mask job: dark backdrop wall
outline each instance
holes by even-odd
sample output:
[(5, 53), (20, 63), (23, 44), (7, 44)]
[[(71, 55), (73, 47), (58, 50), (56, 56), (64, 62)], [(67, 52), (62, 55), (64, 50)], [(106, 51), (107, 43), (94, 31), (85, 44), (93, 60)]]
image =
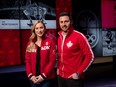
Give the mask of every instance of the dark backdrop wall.
[(72, 12), (74, 23), (74, 25), (75, 29), (85, 34), (86, 38), (87, 37), (90, 44), (96, 57), (111, 56), (116, 55), (116, 26), (115, 28), (116, 22), (114, 21), (115, 19), (114, 15), (115, 9), (114, 2), (115, 4), (114, 0), (85, 0), (87, 1), (83, 0), (73, 0), (72, 3)]
[[(48, 1), (40, 0), (0, 0), (0, 67), (8, 66), (12, 66), (24, 64), (25, 56), (25, 51), (28, 40), (29, 37), (31, 33), (30, 32), (31, 26), (35, 20), (39, 19), (43, 20), (46, 24), (48, 31), (48, 36), (54, 38), (56, 41), (57, 33), (60, 29), (59, 28), (58, 20), (58, 16), (60, 12), (67, 11), (71, 13), (73, 17), (74, 21), (74, 28), (82, 32), (87, 36), (88, 40), (90, 43), (96, 56), (109, 56), (116, 55), (116, 5), (116, 1), (112, 0), (46, 0)], [(109, 34), (107, 38), (107, 33)], [(110, 34), (109, 32), (108, 30), (110, 30)]]

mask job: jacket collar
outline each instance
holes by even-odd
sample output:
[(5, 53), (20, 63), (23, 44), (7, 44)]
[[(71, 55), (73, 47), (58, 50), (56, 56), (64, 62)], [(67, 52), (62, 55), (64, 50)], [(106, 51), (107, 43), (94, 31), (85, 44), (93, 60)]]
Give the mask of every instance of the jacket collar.
[[(72, 33), (74, 29), (72, 25), (68, 31), (68, 32), (67, 36), (71, 34)], [(63, 30), (62, 30), (57, 33), (62, 36)]]

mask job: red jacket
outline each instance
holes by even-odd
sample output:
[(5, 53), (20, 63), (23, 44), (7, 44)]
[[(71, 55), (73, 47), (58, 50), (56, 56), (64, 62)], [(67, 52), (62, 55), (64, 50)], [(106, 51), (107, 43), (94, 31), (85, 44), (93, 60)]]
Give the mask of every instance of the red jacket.
[(93, 61), (94, 60), (94, 56), (91, 48), (85, 36), (81, 33), (77, 31), (76, 32), (72, 26), (68, 32), (68, 35), (66, 37), (63, 44), (63, 40), (62, 31), (59, 32), (58, 43), (58, 54), (59, 52), (58, 56), (59, 54), (58, 61), (58, 71), (60, 72), (58, 72), (60, 76), (64, 78), (68, 78), (71, 74), (78, 72), (82, 78), (83, 76), (84, 78), (84, 73)]
[[(53, 40), (50, 38), (44, 38), (42, 41), (40, 53), (40, 59), (41, 57), (40, 62), (40, 73), (43, 74), (44, 73), (46, 77), (46, 79), (49, 79), (54, 78), (55, 74), (54, 68), (56, 61), (56, 54), (55, 53), (56, 45), (54, 41), (55, 40)], [(26, 72), (28, 77), (31, 75), (36, 75), (36, 60), (37, 48), (39, 46), (35, 45), (36, 47), (33, 51), (34, 52), (26, 52), (25, 58), (26, 66)], [(29, 42), (27, 46), (30, 44)]]

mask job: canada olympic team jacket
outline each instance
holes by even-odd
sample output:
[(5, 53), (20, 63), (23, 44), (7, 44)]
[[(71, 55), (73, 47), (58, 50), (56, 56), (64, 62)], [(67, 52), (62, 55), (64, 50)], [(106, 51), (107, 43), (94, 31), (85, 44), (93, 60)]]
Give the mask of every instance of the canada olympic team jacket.
[(58, 41), (58, 72), (60, 76), (64, 78), (68, 78), (71, 74), (78, 72), (80, 75), (80, 77), (84, 78), (84, 73), (91, 64), (93, 62), (94, 58), (94, 56), (91, 48), (85, 36), (81, 33), (73, 29), (75, 28), (71, 27), (68, 32), (68, 35), (66, 36), (64, 41), (63, 42), (62, 30), (57, 33), (59, 34)]
[[(54, 40), (50, 38), (44, 38), (42, 41), (40, 52), (40, 73), (45, 75), (46, 77), (46, 79), (51, 79), (55, 77), (55, 73), (54, 68), (56, 61), (56, 56), (55, 52), (56, 46)], [(31, 75), (36, 75), (36, 58), (37, 50), (38, 46), (36, 45), (34, 46), (36, 46), (34, 50), (31, 51), (33, 52), (26, 52), (25, 56), (26, 68), (26, 72), (28, 77)], [(30, 43), (29, 42), (27, 46), (29, 46)]]

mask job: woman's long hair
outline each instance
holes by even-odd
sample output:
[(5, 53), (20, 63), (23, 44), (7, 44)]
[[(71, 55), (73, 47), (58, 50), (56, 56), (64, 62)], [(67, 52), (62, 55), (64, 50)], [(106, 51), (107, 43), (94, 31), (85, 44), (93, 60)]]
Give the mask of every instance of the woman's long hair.
[(35, 44), (34, 44), (37, 39), (35, 32), (35, 28), (38, 23), (42, 23), (44, 27), (45, 30), (46, 28), (46, 27), (44, 23), (40, 20), (39, 20), (35, 21), (35, 22), (32, 27), (31, 31), (31, 35), (29, 39), (30, 44), (27, 48), (26, 51), (30, 52), (34, 50), (35, 46)]

